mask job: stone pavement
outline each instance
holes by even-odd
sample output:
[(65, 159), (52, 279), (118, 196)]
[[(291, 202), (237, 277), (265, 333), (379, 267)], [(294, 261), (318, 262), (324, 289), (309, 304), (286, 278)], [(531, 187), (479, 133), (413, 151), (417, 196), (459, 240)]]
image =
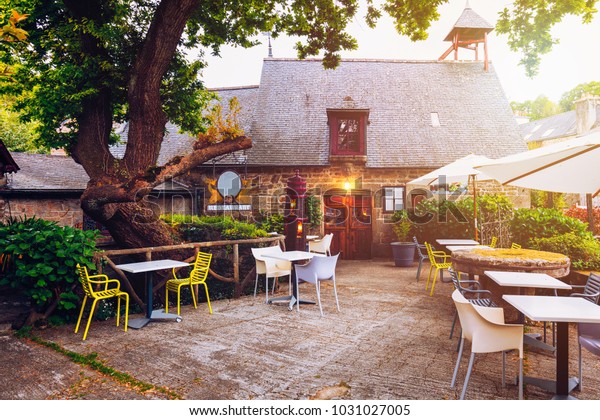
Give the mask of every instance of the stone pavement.
[[(73, 325), (34, 331), (35, 335), (80, 355), (97, 354), (97, 360), (115, 371), (127, 374), (150, 387), (123, 384), (112, 377), (75, 363), (65, 355), (27, 339), (20, 339), (9, 333), (0, 336), (0, 400), (89, 399), (134, 400), (178, 398), (192, 400), (308, 399), (397, 400), (405, 399), (432, 400), (457, 399), (465, 376), (469, 352), (465, 349), (456, 391), (449, 387), (456, 358), (457, 339), (448, 339), (454, 313), (450, 284), (438, 282), (433, 298), (424, 289), (427, 266), (419, 282), (415, 281), (416, 267), (397, 268), (389, 260), (340, 261), (337, 274), (341, 312), (336, 312), (331, 285), (321, 287), (325, 316), (321, 318), (317, 305), (303, 305), (299, 314), (280, 304), (266, 305), (264, 294), (214, 302), (211, 316), (204, 303), (196, 310), (190, 306), (182, 308), (183, 322), (155, 322), (140, 330), (124, 331), (114, 325), (114, 320), (93, 321), (86, 342), (73, 333)], [(518, 388), (509, 380), (506, 388), (501, 387), (501, 354), (493, 353), (477, 357), (467, 395), (468, 399), (517, 399)], [(581, 399), (600, 400), (600, 360), (584, 351), (584, 390), (573, 394)], [(550, 353), (526, 350), (525, 370), (531, 375), (553, 377), (555, 362)], [(533, 386), (525, 386), (525, 399), (548, 400), (551, 395)], [(575, 332), (571, 329), (571, 374), (577, 372), (577, 349)], [(515, 354), (507, 356), (507, 370), (512, 379), (518, 370)], [(315, 299), (314, 285), (304, 284), (300, 287), (303, 298)], [(288, 287), (282, 283), (280, 294)]]

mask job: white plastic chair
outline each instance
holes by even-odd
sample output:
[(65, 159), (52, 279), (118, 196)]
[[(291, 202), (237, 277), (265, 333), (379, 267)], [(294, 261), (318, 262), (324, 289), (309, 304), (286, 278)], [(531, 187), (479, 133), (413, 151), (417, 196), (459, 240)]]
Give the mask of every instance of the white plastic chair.
[(506, 351), (515, 349), (519, 351), (519, 399), (523, 399), (523, 325), (509, 324), (504, 324), (504, 314), (502, 308), (484, 307), (473, 305), (456, 289), (452, 295), (459, 317), (462, 328), (462, 336), (457, 360), (450, 388), (454, 388), (464, 346), (465, 339), (471, 342), (471, 354), (467, 372), (460, 399), (464, 399), (472, 370), (476, 353), (503, 352), (502, 386), (505, 386), (505, 370), (506, 364), (505, 355)]
[(288, 286), (291, 292), (291, 270), (292, 266), (290, 261), (280, 260), (272, 258), (268, 258), (268, 254), (275, 254), (283, 252), (279, 246), (275, 244), (275, 246), (260, 248), (251, 248), (251, 250), (256, 262), (256, 273), (254, 293), (254, 297), (256, 297), (259, 275), (265, 275), (265, 280), (266, 302), (268, 302), (269, 279), (274, 279), (272, 288), (272, 293), (274, 293), (275, 285), (279, 277), (288, 276)]
[(300, 300), (298, 284), (300, 280), (310, 283), (315, 284), (318, 302), (321, 315), (323, 317), (323, 312), (321, 303), (320, 288), (320, 282), (325, 281), (332, 280), (337, 310), (340, 311), (335, 278), (335, 270), (339, 254), (332, 256), (324, 256), (318, 255), (314, 257), (305, 265), (295, 265), (297, 298), (297, 310), (299, 311)]
[(308, 248), (309, 252), (324, 254), (331, 257), (331, 253), (330, 249), (333, 236), (333, 232), (325, 235), (322, 239), (309, 241), (308, 244)]

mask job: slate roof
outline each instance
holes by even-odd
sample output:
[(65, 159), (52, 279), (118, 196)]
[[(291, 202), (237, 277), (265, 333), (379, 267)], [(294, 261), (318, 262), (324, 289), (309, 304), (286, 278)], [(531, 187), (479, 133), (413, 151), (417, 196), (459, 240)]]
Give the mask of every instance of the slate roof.
[[(369, 124), (367, 130), (367, 167), (379, 168), (394, 167), (438, 167), (471, 153), (480, 154), (493, 158), (526, 150), (508, 102), (493, 68), (486, 73), (479, 62), (455, 62), (353, 59), (343, 60), (336, 70), (324, 70), (320, 60), (275, 59), (267, 58), (264, 62), (260, 85), (245, 92), (249, 103), (239, 98), (243, 108), (254, 107), (254, 113), (245, 113), (244, 127), (252, 127), (245, 133), (253, 138), (253, 147), (248, 152), (248, 165), (304, 165), (317, 166), (329, 164), (329, 130), (326, 109), (356, 108), (369, 110)], [(440, 127), (432, 126), (432, 113), (438, 113)], [(235, 94), (235, 90), (217, 90), (224, 97)]]
[(21, 191), (30, 190), (40, 191), (69, 190), (83, 191), (86, 187), (89, 178), (82, 166), (76, 163), (71, 157), (65, 156), (21, 153), (13, 152), (13, 157), (22, 170), (12, 176), (8, 189)]
[(489, 23), (467, 5), (460, 16), (452, 29), (443, 41), (453, 41), (455, 32), (459, 32), (461, 39), (481, 39), (485, 33), (491, 32), (495, 27)]
[[(576, 110), (569, 111), (542, 119), (533, 121), (519, 125), (521, 133), (526, 142), (531, 142), (548, 140), (573, 136), (577, 135), (577, 129)], [(600, 108), (598, 108), (596, 121), (600, 121)]]
[[(193, 150), (192, 146), (195, 139), (188, 134), (180, 132), (179, 127), (171, 123), (167, 123), (166, 127), (166, 133), (161, 148), (157, 164), (160, 166), (166, 164), (172, 157), (179, 156), (184, 156), (188, 154)], [(125, 152), (127, 135), (129, 126), (126, 122), (116, 133), (123, 139), (118, 145), (111, 146), (110, 150), (114, 157), (119, 159), (124, 157)]]

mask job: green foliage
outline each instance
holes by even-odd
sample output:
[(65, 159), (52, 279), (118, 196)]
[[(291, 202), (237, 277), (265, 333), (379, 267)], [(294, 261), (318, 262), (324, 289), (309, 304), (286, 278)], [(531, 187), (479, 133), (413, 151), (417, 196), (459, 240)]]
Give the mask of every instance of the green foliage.
[(600, 243), (592, 237), (579, 235), (573, 232), (570, 232), (548, 238), (533, 238), (530, 242), (531, 248), (539, 250), (560, 253), (569, 256), (573, 269), (584, 270), (595, 270), (600, 269)]
[(583, 23), (589, 23), (597, 11), (595, 7), (595, 1), (587, 1), (579, 0), (575, 1), (553, 0), (516, 0), (511, 3), (510, 10), (507, 6), (500, 14), (500, 17), (496, 25), (496, 33), (508, 35), (508, 43), (512, 51), (520, 51), (523, 57), (519, 63), (524, 66), (528, 76), (532, 77), (537, 74), (541, 60), (540, 56), (549, 52), (558, 40), (552, 37), (551, 30), (553, 26), (569, 15), (580, 16)]
[(14, 102), (14, 99), (4, 96), (0, 98), (0, 139), (5, 145), (9, 151), (16, 152), (33, 152), (37, 153), (43, 151), (34, 145), (38, 136), (35, 133), (37, 123), (21, 123), (19, 113), (8, 110)]
[(415, 232), (420, 242), (425, 242), (434, 243), (435, 239), (440, 238), (474, 238), (473, 221), (473, 201), (472, 197), (465, 198), (457, 200), (443, 200), (438, 197), (433, 197), (419, 203), (415, 210), (415, 218), (411, 217), (415, 223)]
[(392, 215), (391, 220), (394, 224), (392, 229), (396, 237), (399, 242), (412, 242), (413, 224), (409, 218), (408, 212), (405, 210), (396, 210)]
[(531, 190), (530, 194), (531, 200), (531, 207), (536, 208), (540, 207), (545, 208), (553, 208), (559, 210), (565, 209), (566, 205), (565, 197), (563, 193), (550, 192), (537, 190)]
[(98, 236), (98, 231), (84, 231), (70, 227), (60, 227), (56, 223), (36, 218), (30, 218), (0, 226), (0, 247), (4, 254), (11, 255), (12, 267), (0, 280), (0, 285), (7, 285), (29, 299), (37, 312), (45, 312), (56, 303), (57, 312), (54, 316), (56, 321), (68, 319), (76, 308), (79, 298), (75, 291), (79, 282), (75, 267), (78, 263), (94, 270), (93, 258), (95, 249), (95, 240)]
[(321, 207), (321, 200), (318, 196), (314, 195), (307, 195), (305, 201), (306, 205), (308, 222), (315, 226), (320, 226), (322, 221), (323, 213)]
[(236, 220), (229, 216), (194, 216), (173, 214), (175, 215), (170, 215), (160, 216), (164, 221), (172, 225), (179, 233), (184, 240), (190, 242), (200, 242), (220, 240), (230, 240), (256, 238), (269, 236), (267, 232), (253, 224), (248, 223)]
[(562, 112), (566, 112), (575, 109), (575, 102), (585, 95), (587, 94), (595, 96), (600, 96), (600, 81), (591, 81), (591, 82), (580, 84), (574, 88), (567, 92), (563, 93), (559, 102), (560, 107)]
[(517, 209), (511, 222), (511, 231), (512, 241), (520, 244), (525, 247), (532, 247), (530, 240), (555, 237), (568, 233), (572, 233), (581, 238), (593, 238), (591, 234), (587, 229), (587, 224), (574, 218), (566, 216), (557, 209), (538, 208), (532, 209)]
[(532, 121), (542, 119), (562, 112), (559, 106), (544, 95), (540, 95), (533, 101), (529, 100), (520, 103), (518, 102), (511, 102), (511, 107), (515, 113), (523, 116), (527, 116)]
[(280, 234), (284, 234), (284, 216), (279, 213), (274, 213), (265, 217), (260, 223), (260, 228), (266, 232), (276, 232)]

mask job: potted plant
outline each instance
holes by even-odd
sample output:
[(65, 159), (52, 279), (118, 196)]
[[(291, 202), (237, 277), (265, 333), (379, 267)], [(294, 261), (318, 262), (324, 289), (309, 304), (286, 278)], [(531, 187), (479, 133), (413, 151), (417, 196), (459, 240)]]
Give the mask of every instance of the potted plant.
[(392, 228), (397, 238), (397, 242), (392, 242), (391, 244), (395, 265), (401, 267), (408, 267), (413, 265), (416, 246), (415, 242), (411, 238), (413, 229), (413, 225), (408, 216), (408, 212), (405, 210), (401, 210), (394, 212), (391, 219), (394, 224)]

